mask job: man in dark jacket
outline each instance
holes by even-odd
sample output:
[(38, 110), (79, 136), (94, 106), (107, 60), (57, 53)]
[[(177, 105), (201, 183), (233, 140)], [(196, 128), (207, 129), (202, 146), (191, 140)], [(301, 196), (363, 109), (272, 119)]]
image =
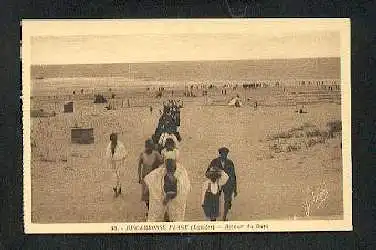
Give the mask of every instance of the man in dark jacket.
[(232, 196), (236, 197), (237, 195), (237, 185), (235, 168), (233, 163), (232, 160), (231, 160), (227, 158), (229, 152), (229, 148), (223, 147), (218, 150), (220, 156), (211, 161), (210, 165), (206, 172), (206, 176), (209, 172), (210, 167), (216, 167), (222, 169), (229, 177), (228, 181), (226, 183), (223, 187), (222, 189), (224, 196), (224, 209), (223, 220), (226, 221), (228, 212), (231, 208), (232, 204)]

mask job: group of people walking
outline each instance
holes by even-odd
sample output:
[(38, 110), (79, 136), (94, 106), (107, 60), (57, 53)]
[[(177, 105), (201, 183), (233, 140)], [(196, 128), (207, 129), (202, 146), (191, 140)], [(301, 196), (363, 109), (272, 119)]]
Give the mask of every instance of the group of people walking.
[[(181, 162), (180, 158), (179, 145), (180, 140), (176, 138), (175, 133), (167, 125), (167, 131), (163, 130), (157, 143), (152, 138), (145, 140), (145, 148), (139, 157), (138, 166), (138, 181), (141, 186), (141, 201), (145, 203), (146, 218), (148, 222), (177, 221), (184, 221), (187, 199), (191, 189), (191, 184), (188, 173)], [(235, 169), (233, 162), (228, 157), (229, 149), (223, 147), (218, 150), (219, 156), (212, 160), (205, 172), (205, 180), (203, 184), (201, 204), (203, 213), (208, 220), (213, 221), (218, 220), (220, 208), (220, 199), (223, 193), (224, 204), (222, 220), (227, 220), (227, 215), (230, 209), (233, 198), (237, 196), (237, 185)], [(124, 144), (118, 140), (117, 135), (113, 133), (110, 136), (110, 140), (106, 153), (115, 177), (113, 189), (115, 198), (121, 194), (121, 174), (122, 170), (125, 166), (125, 160), (127, 156)], [(171, 115), (171, 109), (167, 109), (165, 105), (165, 110), (167, 115)]]
[(182, 140), (180, 133), (180, 110), (182, 107), (181, 103), (173, 100), (169, 100), (163, 104), (163, 112), (160, 117), (156, 128), (152, 138), (155, 144), (160, 145), (158, 151), (161, 152), (164, 143), (167, 138), (172, 138), (176, 144)]

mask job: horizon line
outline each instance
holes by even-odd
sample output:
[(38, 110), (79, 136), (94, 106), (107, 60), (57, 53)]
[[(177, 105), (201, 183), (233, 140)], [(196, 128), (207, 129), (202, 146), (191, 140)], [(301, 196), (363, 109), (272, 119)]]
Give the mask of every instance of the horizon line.
[(269, 58), (237, 59), (218, 59), (214, 60), (210, 59), (198, 60), (179, 60), (173, 61), (175, 60), (157, 61), (150, 61), (128, 62), (114, 62), (92, 63), (79, 63), (57, 64), (30, 64), (30, 66), (56, 66), (77, 65), (97, 65), (104, 64), (108, 65), (123, 64), (152, 64), (165, 63), (169, 63), (200, 62), (218, 62), (223, 61), (221, 62), (229, 61), (233, 62), (248, 61), (262, 61), (283, 60), (294, 60), (315, 59), (337, 59), (342, 57), (340, 56), (319, 56), (315, 57), (306, 57), (284, 58)]

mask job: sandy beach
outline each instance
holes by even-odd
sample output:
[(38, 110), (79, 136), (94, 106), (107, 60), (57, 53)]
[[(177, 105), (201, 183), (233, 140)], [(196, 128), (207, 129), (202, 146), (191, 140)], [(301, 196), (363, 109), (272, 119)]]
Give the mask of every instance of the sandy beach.
[[(285, 89), (281, 87), (271, 87), (247, 91), (237, 90), (229, 91), (228, 95), (222, 96), (218, 94), (207, 97), (173, 97), (183, 100), (184, 104), (181, 113), (181, 162), (188, 171), (192, 186), (187, 203), (186, 221), (201, 221), (205, 218), (200, 204), (201, 194), (201, 185), (204, 180), (204, 173), (210, 161), (217, 156), (217, 149), (222, 146), (227, 146), (230, 150), (229, 157), (235, 164), (239, 193), (229, 214), (229, 220), (237, 221), (277, 219), (309, 219), (317, 217), (327, 219), (341, 219), (343, 214), (342, 195), (342, 178), (341, 133), (335, 133), (333, 137), (327, 136), (328, 123), (341, 121), (340, 91), (329, 92), (315, 87), (309, 88), (292, 87)], [(170, 94), (158, 100), (151, 94), (138, 95), (118, 93), (114, 101), (116, 105), (116, 110), (105, 110), (106, 104), (94, 104), (89, 92), (87, 98), (76, 96), (59, 98), (59, 93), (54, 93), (51, 98), (32, 97), (32, 108), (57, 112), (55, 117), (31, 117), (32, 160), (31, 164), (32, 222), (37, 223), (125, 222), (144, 222), (144, 204), (140, 201), (141, 189), (137, 178), (137, 161), (145, 140), (152, 135), (157, 124), (164, 99), (173, 98)], [(112, 191), (111, 170), (104, 160), (105, 149), (111, 132), (118, 132), (120, 140), (124, 143), (129, 154), (124, 169), (123, 194), (115, 200)], [(94, 129), (94, 144), (84, 145), (72, 144), (70, 140), (71, 128), (76, 126)], [(309, 217), (304, 208), (304, 202), (312, 199), (312, 191), (318, 188), (326, 193), (326, 197), (320, 205), (312, 204)], [(239, 108), (227, 105), (228, 101), (239, 92), (244, 105)], [(63, 104), (68, 101), (74, 101), (74, 113), (63, 113)], [(302, 135), (278, 136), (289, 131), (300, 131)], [(295, 112), (300, 105), (304, 105), (304, 113)], [(125, 104), (128, 98), (132, 101), (130, 108)], [(258, 109), (254, 108), (254, 101), (258, 101)], [(307, 133), (313, 130), (319, 134)], [(153, 105), (153, 113), (148, 109)]]

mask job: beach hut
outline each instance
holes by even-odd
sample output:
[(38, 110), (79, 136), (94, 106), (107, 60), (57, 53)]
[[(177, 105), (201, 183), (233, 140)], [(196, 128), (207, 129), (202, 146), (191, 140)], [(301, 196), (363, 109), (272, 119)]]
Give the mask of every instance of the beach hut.
[(69, 113), (73, 112), (73, 102), (69, 102), (65, 104), (64, 107), (64, 113)]
[(94, 98), (94, 103), (107, 103), (107, 99), (102, 95), (95, 95)]
[(30, 112), (30, 116), (33, 117), (52, 117), (56, 116), (56, 114), (53, 110), (53, 112), (47, 112), (42, 109), (38, 109), (40, 110), (31, 110)]
[(71, 131), (71, 143), (78, 144), (90, 144), (94, 143), (94, 137), (93, 128), (72, 128)]

